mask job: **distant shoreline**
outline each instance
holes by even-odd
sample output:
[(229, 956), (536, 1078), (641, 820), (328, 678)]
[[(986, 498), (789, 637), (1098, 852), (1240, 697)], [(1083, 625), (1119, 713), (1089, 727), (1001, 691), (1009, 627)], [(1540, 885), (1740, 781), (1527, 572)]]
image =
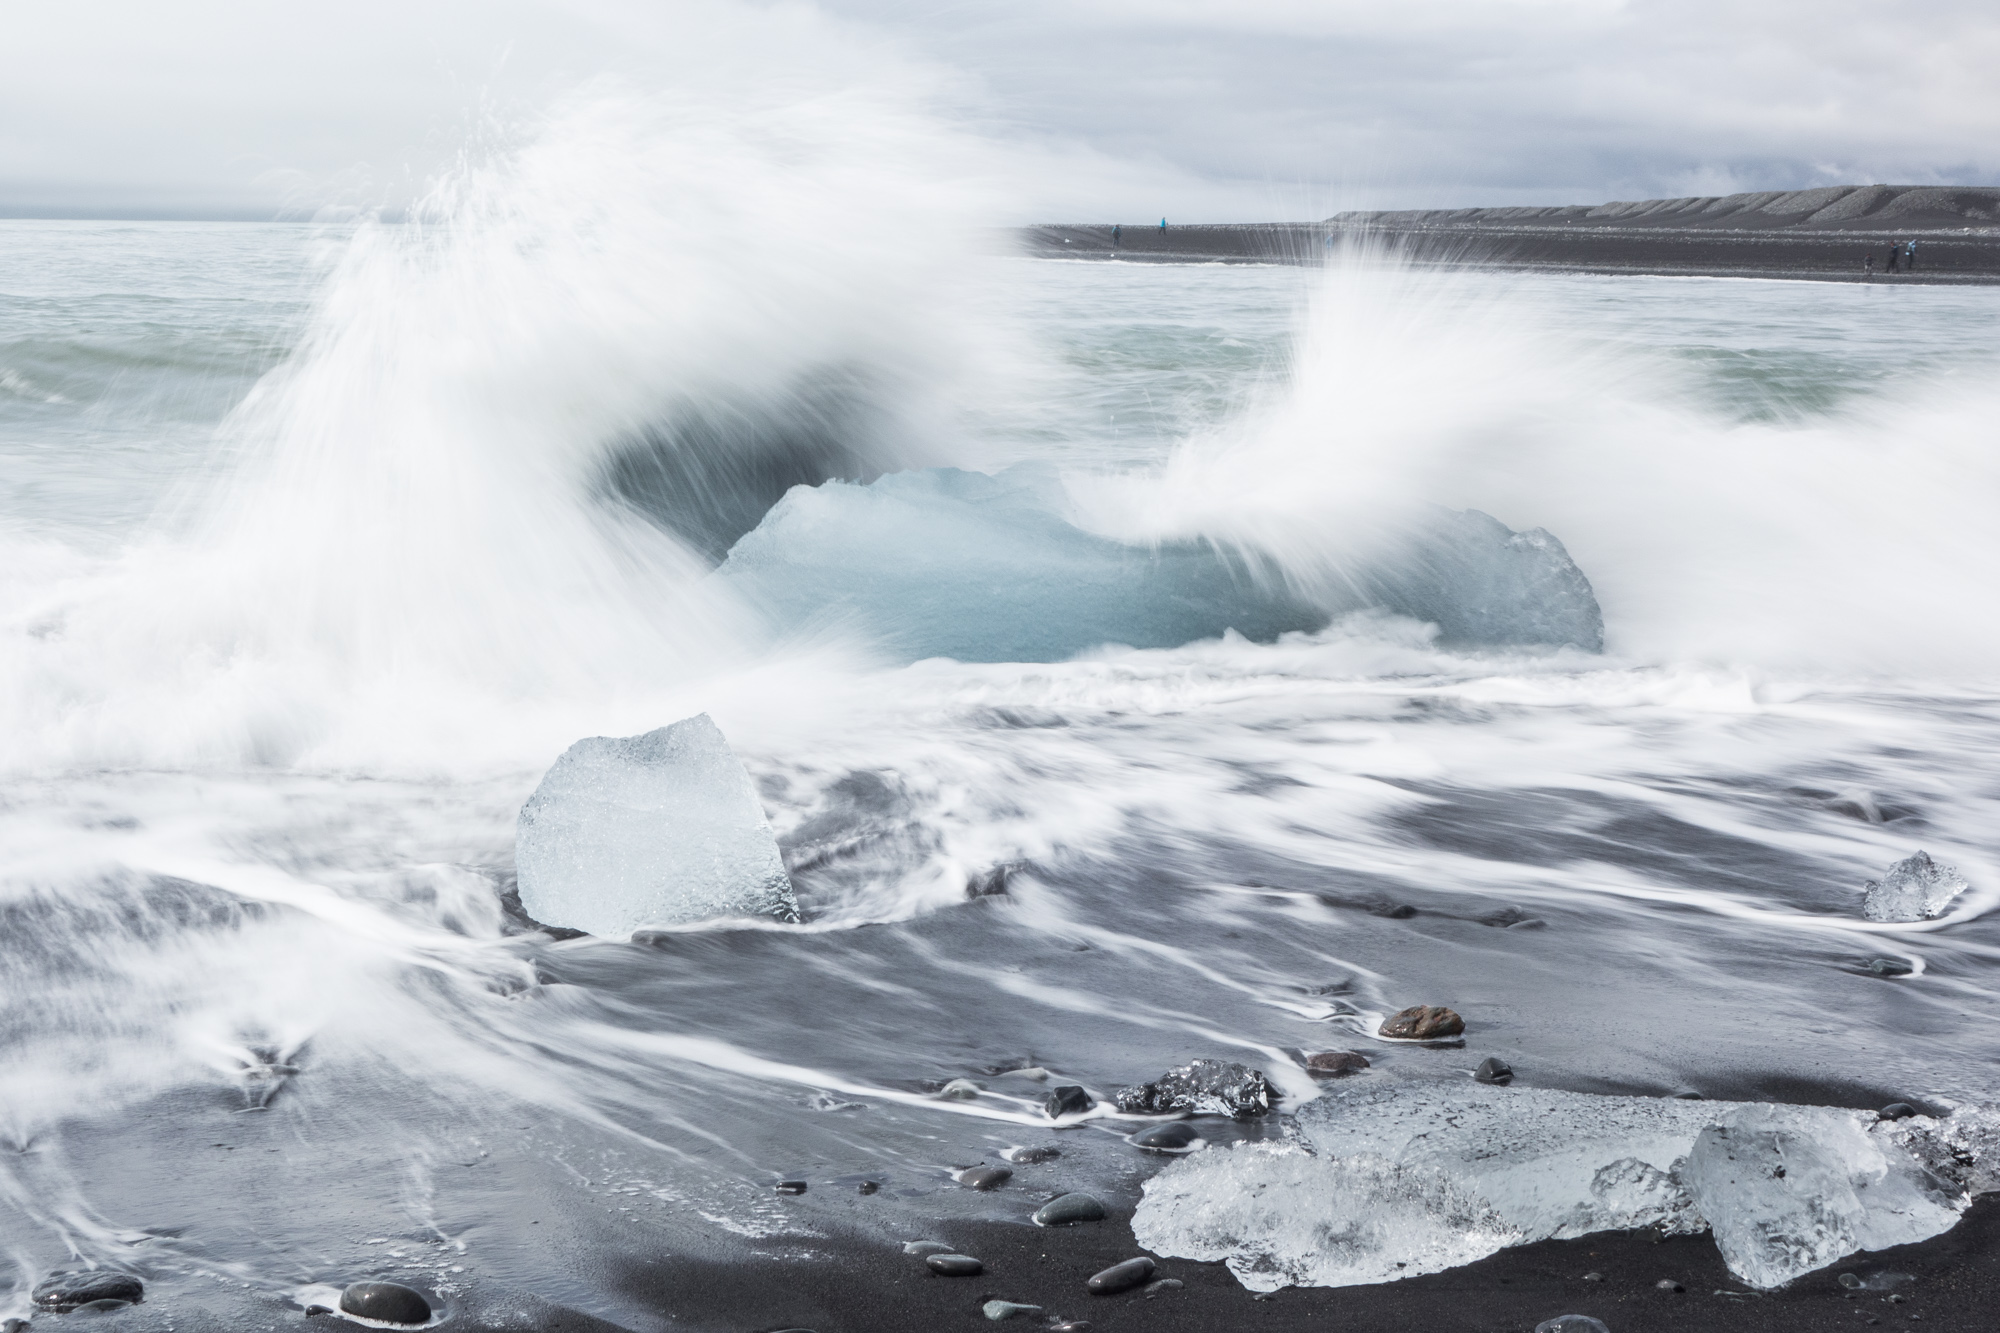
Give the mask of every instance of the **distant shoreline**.
[[(1502, 208), (1345, 213), (1319, 222), (1173, 225), (1048, 224), (1020, 229), (1017, 236), (1029, 255), (1148, 262), (1318, 264), (1343, 245), (1377, 245), (1427, 267), (1467, 267), (1630, 275), (1742, 277), (1854, 282), (1987, 285), (2000, 283), (2000, 188), (1868, 187), (1542, 208)], [(1912, 241), (1918, 246), (1914, 271), (1887, 271), (1891, 246)]]

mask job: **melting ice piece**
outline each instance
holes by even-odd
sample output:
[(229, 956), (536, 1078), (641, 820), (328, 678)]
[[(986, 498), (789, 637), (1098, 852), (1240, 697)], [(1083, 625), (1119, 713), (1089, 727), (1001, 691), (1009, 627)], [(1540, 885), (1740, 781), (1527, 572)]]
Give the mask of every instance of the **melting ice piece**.
[(1199, 1059), (1173, 1069), (1155, 1081), (1118, 1090), (1114, 1098), (1119, 1108), (1129, 1113), (1155, 1115), (1176, 1112), (1229, 1115), (1240, 1119), (1261, 1116), (1270, 1110), (1275, 1095), (1263, 1073), (1240, 1064), (1211, 1059)]
[(1926, 852), (1920, 850), (1910, 857), (1893, 864), (1884, 879), (1867, 883), (1862, 913), (1867, 920), (1883, 922), (1909, 922), (1932, 919), (1944, 914), (1952, 901), (1969, 886), (1953, 867), (1934, 862)]
[(968, 661), (1055, 661), (1107, 642), (1145, 648), (1173, 647), (1233, 631), (1264, 642), (1288, 631), (1321, 629), (1336, 616), (1376, 607), (1437, 624), (1445, 645), (1575, 645), (1595, 652), (1602, 647), (1602, 618), (1589, 584), (1556, 539), (1539, 530), (1518, 534), (1478, 511), (1428, 510), (1367, 569), (1345, 570), (1335, 584), (1307, 591), (1287, 581), (1272, 563), (1194, 540), (1137, 546), (1086, 532), (1069, 521), (1067, 493), (1058, 474), (1046, 465), (1022, 464), (994, 476), (952, 469), (896, 473), (866, 485), (841, 482), (795, 487), (735, 544), (715, 576), (740, 590), (784, 631), (851, 626), (906, 660), (942, 655)]
[[(1761, 1231), (1762, 1241), (1724, 1244), (1723, 1256), (1746, 1282), (1774, 1286), (1861, 1247), (1877, 1249), (1927, 1238), (1951, 1227), (1967, 1202), (1966, 1135), (1874, 1122), (1873, 1114), (1837, 1109), (1605, 1096), (1449, 1082), (1381, 1082), (1331, 1091), (1296, 1114), (1302, 1145), (1294, 1157), (1212, 1152), (1176, 1164), (1150, 1182), (1132, 1223), (1142, 1244), (1159, 1254), (1226, 1260), (1224, 1234), (1241, 1258), (1230, 1265), (1246, 1286), (1270, 1289), (1292, 1282), (1333, 1285), (1380, 1281), (1456, 1265), (1511, 1244), (1643, 1226), (1684, 1233), (1705, 1230), (1704, 1208), (1717, 1208), (1731, 1237)], [(1847, 1249), (1838, 1249), (1788, 1206), (1788, 1188), (1751, 1172), (1725, 1173), (1689, 1165), (1705, 1132), (1721, 1125), (1750, 1134), (1779, 1131), (1814, 1147), (1813, 1168), (1834, 1171), (1852, 1197)], [(1388, 1230), (1355, 1223), (1353, 1199), (1369, 1200), (1397, 1220)], [(1263, 1199), (1285, 1201), (1260, 1214)]]
[(1480, 1198), (1439, 1170), (1405, 1166), (1374, 1156), (1323, 1159), (1289, 1144), (1239, 1143), (1228, 1151), (1212, 1151), (1181, 1159), (1146, 1183), (1132, 1226), (1141, 1246), (1160, 1255), (1225, 1263), (1247, 1289), (1266, 1292), (1292, 1285), (1339, 1286), (1382, 1282), (1463, 1265), (1527, 1239)]
[(752, 781), (714, 723), (704, 714), (637, 737), (584, 739), (571, 746), (551, 768), (518, 815), (516, 855), (522, 908), (537, 921), (622, 939), (641, 927), (677, 925), (724, 917), (767, 917), (796, 922), (799, 908)]

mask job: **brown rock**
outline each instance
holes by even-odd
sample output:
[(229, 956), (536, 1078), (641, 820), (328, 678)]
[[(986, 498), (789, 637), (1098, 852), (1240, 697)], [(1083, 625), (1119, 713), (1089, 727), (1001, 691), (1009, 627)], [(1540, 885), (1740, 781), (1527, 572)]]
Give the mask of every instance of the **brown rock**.
[(1464, 1020), (1449, 1008), (1437, 1006), (1412, 1006), (1394, 1015), (1383, 1023), (1379, 1033), (1382, 1037), (1401, 1039), (1428, 1040), (1456, 1036), (1464, 1032)]
[(1359, 1053), (1347, 1051), (1329, 1051), (1308, 1055), (1304, 1065), (1310, 1073), (1317, 1077), (1336, 1077), (1351, 1074), (1370, 1067), (1370, 1062)]

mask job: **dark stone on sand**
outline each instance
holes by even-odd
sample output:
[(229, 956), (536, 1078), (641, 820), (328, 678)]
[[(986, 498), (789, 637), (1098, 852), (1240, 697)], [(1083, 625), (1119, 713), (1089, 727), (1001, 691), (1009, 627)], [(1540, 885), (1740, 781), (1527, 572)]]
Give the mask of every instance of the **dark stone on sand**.
[(1920, 1114), (1915, 1107), (1905, 1102), (1896, 1102), (1883, 1107), (1878, 1114), (1882, 1120), (1899, 1120)]
[(1147, 1299), (1151, 1299), (1159, 1295), (1184, 1289), (1184, 1284), (1180, 1279), (1166, 1278), (1151, 1282), (1146, 1288), (1143, 1294)]
[(1864, 966), (1867, 971), (1881, 977), (1894, 977), (1911, 975), (1914, 971), (1913, 967), (1906, 959), (1894, 957), (1879, 957), (1867, 960)]
[(808, 1182), (801, 1180), (784, 1180), (777, 1183), (775, 1187), (776, 1191), (782, 1194), (793, 1195), (800, 1195), (808, 1191)]
[(961, 1173), (958, 1177), (958, 1183), (967, 1188), (984, 1191), (999, 1187), (1012, 1177), (1013, 1172), (1009, 1168), (994, 1166), (979, 1166)]
[(1537, 1324), (1533, 1333), (1610, 1333), (1608, 1326), (1594, 1317), (1577, 1314), (1568, 1314), (1555, 1317)]
[(1062, 1155), (1058, 1148), (1046, 1145), (1015, 1147), (1005, 1154), (1013, 1163), (1025, 1165), (1039, 1164), (1058, 1159)]
[(1684, 1292), (1685, 1288), (1683, 1284), (1671, 1278), (1664, 1278), (1655, 1283), (1656, 1288), (1663, 1291), (1668, 1291), (1677, 1293)]
[(1328, 1051), (1308, 1055), (1304, 1061), (1305, 1068), (1316, 1077), (1337, 1077), (1359, 1072), (1370, 1067), (1370, 1062), (1360, 1053), (1348, 1051)]
[(127, 1303), (138, 1303), (143, 1297), (143, 1285), (138, 1278), (123, 1273), (96, 1270), (54, 1274), (35, 1287), (32, 1294), (33, 1303), (42, 1309), (59, 1313), (74, 1310), (97, 1300), (115, 1300)]
[(1429, 1040), (1456, 1036), (1464, 1032), (1464, 1021), (1458, 1014), (1446, 1007), (1419, 1005), (1404, 1009), (1381, 1024), (1380, 1035), (1387, 1038), (1411, 1040)]
[(953, 1253), (927, 1255), (924, 1262), (931, 1272), (943, 1277), (963, 1277), (980, 1275), (983, 1271), (983, 1264), (977, 1258)]
[(1181, 1154), (1190, 1151), (1193, 1145), (1201, 1141), (1200, 1133), (1190, 1124), (1178, 1121), (1145, 1129), (1128, 1136), (1127, 1141), (1137, 1148), (1160, 1153)]
[(1090, 1333), (1091, 1325), (1088, 1321), (1073, 1320), (1056, 1323), (1050, 1327), (1049, 1333)]
[(1489, 1057), (1480, 1064), (1475, 1073), (1475, 1079), (1482, 1083), (1504, 1086), (1511, 1083), (1515, 1073), (1510, 1066), (1496, 1057)]
[(1112, 1295), (1128, 1290), (1148, 1281), (1155, 1271), (1155, 1261), (1149, 1257), (1141, 1256), (1120, 1262), (1097, 1273), (1087, 1280), (1086, 1287), (1092, 1295)]
[(1093, 1108), (1096, 1104), (1084, 1088), (1077, 1085), (1063, 1085), (1052, 1090), (1044, 1103), (1045, 1112), (1052, 1120), (1066, 1116), (1080, 1114)]
[(904, 1243), (903, 1249), (906, 1254), (920, 1256), (951, 1253), (953, 1247), (941, 1242), (926, 1240), (917, 1240)]
[(340, 1299), (341, 1310), (348, 1314), (381, 1322), (410, 1326), (421, 1325), (430, 1321), (432, 1310), (425, 1297), (409, 1287), (389, 1282), (364, 1282), (352, 1284), (345, 1288)]
[(1843, 1272), (1838, 1274), (1836, 1280), (1841, 1287), (1850, 1290), (1860, 1289), (1864, 1284), (1859, 1276), (1851, 1272)]
[(1604, 1273), (1595, 1271), (1584, 1273), (1582, 1280), (1586, 1282), (1603, 1282), (1605, 1279)]
[(1240, 1064), (1210, 1059), (1199, 1059), (1169, 1071), (1153, 1082), (1119, 1090), (1114, 1101), (1125, 1113), (1155, 1115), (1183, 1112), (1198, 1114), (1225, 1114), (1239, 1119), (1260, 1116), (1270, 1111), (1275, 1095), (1263, 1073)]
[(862, 1181), (858, 1187), (858, 1192), (863, 1195), (872, 1195), (878, 1192), (880, 1188), (879, 1183), (874, 1181)]
[(1108, 1215), (1102, 1203), (1092, 1195), (1076, 1192), (1061, 1195), (1045, 1204), (1033, 1214), (1032, 1219), (1036, 1225), (1046, 1227), (1061, 1226), (1102, 1220)]

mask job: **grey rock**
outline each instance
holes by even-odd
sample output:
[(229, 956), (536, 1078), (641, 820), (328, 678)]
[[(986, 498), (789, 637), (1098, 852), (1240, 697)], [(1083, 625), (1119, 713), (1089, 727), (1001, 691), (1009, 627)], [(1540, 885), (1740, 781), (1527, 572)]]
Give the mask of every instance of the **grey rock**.
[(1593, 1271), (1583, 1275), (1582, 1280), (1586, 1282), (1602, 1282), (1606, 1280), (1605, 1275), (1600, 1272)]
[(965, 1078), (956, 1078), (945, 1084), (936, 1095), (941, 1099), (954, 1100), (972, 1100), (978, 1098), (983, 1090), (977, 1083)]
[(360, 1282), (345, 1287), (340, 1299), (340, 1308), (344, 1313), (385, 1323), (413, 1326), (425, 1324), (430, 1320), (432, 1312), (428, 1301), (422, 1294), (407, 1286), (389, 1282)]
[(1156, 1266), (1152, 1257), (1140, 1256), (1120, 1262), (1097, 1273), (1087, 1280), (1086, 1287), (1092, 1295), (1109, 1295), (1119, 1293), (1140, 1285), (1152, 1278)]
[(1169, 1071), (1153, 1082), (1119, 1090), (1115, 1099), (1119, 1109), (1127, 1113), (1156, 1115), (1178, 1112), (1227, 1115), (1237, 1118), (1251, 1118), (1268, 1113), (1276, 1097), (1263, 1073), (1240, 1064), (1210, 1059), (1199, 1059)]
[(1858, 1290), (1864, 1286), (1862, 1279), (1857, 1275), (1851, 1272), (1844, 1272), (1837, 1275), (1836, 1280), (1841, 1287), (1850, 1290)]
[(1510, 1083), (1514, 1077), (1514, 1072), (1510, 1066), (1496, 1057), (1489, 1057), (1481, 1063), (1475, 1073), (1475, 1079), (1482, 1083), (1504, 1086)]
[(1882, 1108), (1878, 1114), (1882, 1120), (1899, 1120), (1912, 1117), (1920, 1114), (1915, 1107), (1905, 1102), (1894, 1102)]
[(1147, 1299), (1151, 1299), (1159, 1295), (1183, 1289), (1184, 1284), (1180, 1279), (1166, 1278), (1151, 1282), (1146, 1288), (1143, 1294)]
[(1594, 1317), (1577, 1314), (1566, 1314), (1544, 1321), (1536, 1326), (1535, 1333), (1610, 1333), (1608, 1326)]
[(1091, 1325), (1088, 1321), (1076, 1320), (1065, 1320), (1050, 1326), (1049, 1333), (1090, 1333)]
[(1076, 1085), (1062, 1085), (1052, 1090), (1044, 1103), (1045, 1112), (1052, 1120), (1079, 1114), (1093, 1109), (1096, 1103), (1083, 1087)]
[(1915, 967), (1907, 960), (1902, 958), (1885, 956), (1869, 959), (1864, 964), (1865, 969), (1875, 975), (1883, 977), (1897, 977), (1912, 975)]
[(1033, 1214), (1032, 1219), (1036, 1225), (1047, 1227), (1068, 1225), (1102, 1220), (1108, 1215), (1104, 1205), (1094, 1197), (1085, 1193), (1075, 1192), (1061, 1195), (1045, 1204)]
[(1057, 1147), (1045, 1145), (1013, 1147), (1003, 1151), (1002, 1156), (1015, 1164), (1024, 1165), (1042, 1164), (1059, 1158), (1062, 1154)]
[(1360, 1053), (1348, 1051), (1329, 1051), (1308, 1055), (1304, 1061), (1305, 1069), (1315, 1077), (1338, 1077), (1356, 1073), (1370, 1067), (1370, 1062)]
[(929, 1240), (913, 1240), (905, 1243), (903, 1249), (905, 1254), (915, 1256), (924, 1256), (952, 1252), (953, 1247), (941, 1242)]
[(1684, 1292), (1685, 1288), (1683, 1284), (1670, 1278), (1664, 1278), (1655, 1283), (1656, 1288), (1663, 1291)]
[(808, 1184), (805, 1180), (780, 1180), (774, 1187), (778, 1193), (789, 1195), (801, 1195), (808, 1191)]
[(977, 1276), (983, 1272), (983, 1263), (974, 1257), (953, 1253), (927, 1255), (924, 1262), (931, 1272), (946, 1277), (958, 1277)]
[(1164, 1154), (1183, 1155), (1196, 1151), (1207, 1143), (1193, 1126), (1183, 1120), (1140, 1130), (1127, 1137), (1127, 1142), (1146, 1151)]
[(143, 1285), (139, 1279), (128, 1274), (103, 1270), (92, 1270), (53, 1274), (35, 1287), (32, 1294), (33, 1303), (42, 1309), (59, 1313), (70, 1311), (99, 1300), (114, 1300), (126, 1303), (138, 1303), (143, 1297)]
[(1387, 1038), (1405, 1040), (1431, 1040), (1456, 1036), (1464, 1033), (1464, 1020), (1456, 1012), (1446, 1007), (1417, 1005), (1400, 1011), (1384, 1022), (1380, 1029), (1380, 1035)]
[(996, 1166), (980, 1166), (961, 1172), (957, 1178), (960, 1185), (967, 1188), (984, 1191), (995, 1189), (1011, 1178), (1013, 1173), (1009, 1168)]

